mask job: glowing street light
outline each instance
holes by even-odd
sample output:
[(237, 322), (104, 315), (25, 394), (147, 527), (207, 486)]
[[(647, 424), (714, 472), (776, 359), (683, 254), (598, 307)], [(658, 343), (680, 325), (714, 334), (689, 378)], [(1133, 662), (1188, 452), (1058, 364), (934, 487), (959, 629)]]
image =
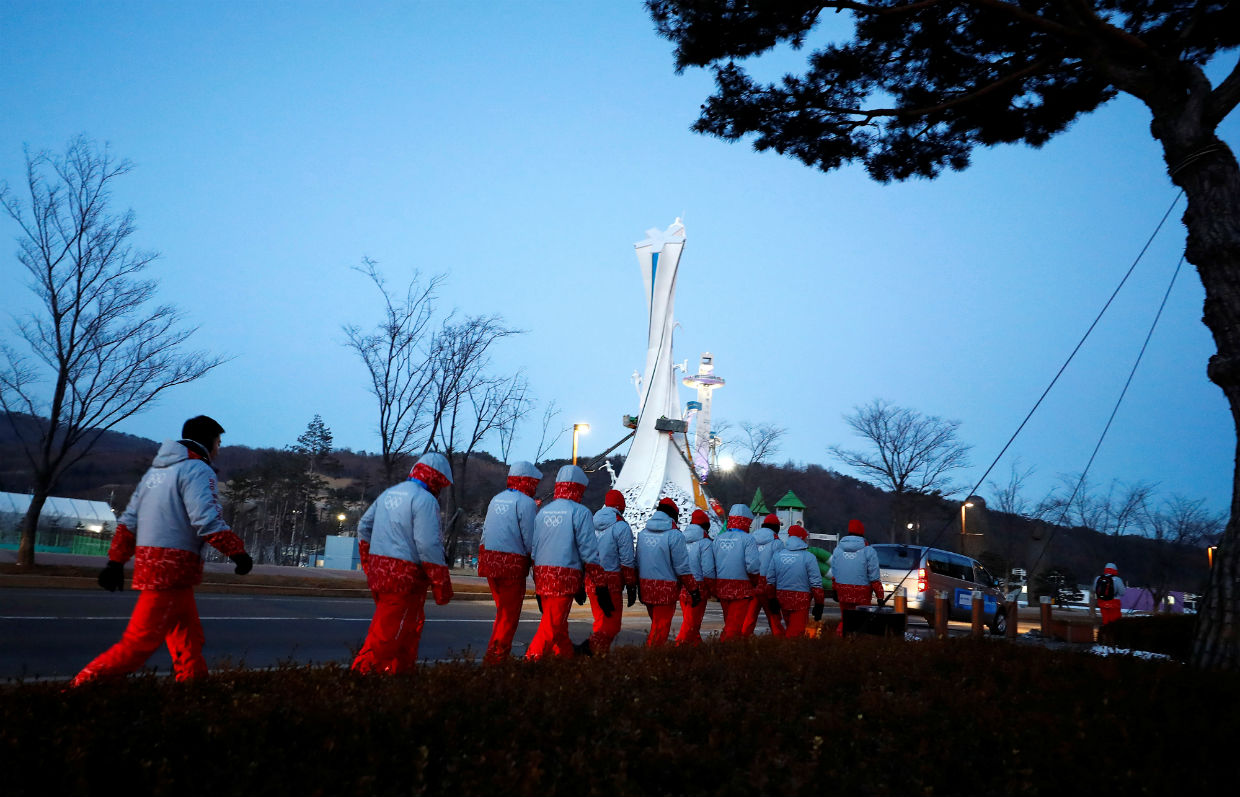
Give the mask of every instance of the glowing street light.
[(718, 467), (721, 471), (728, 472), (732, 471), (736, 465), (734, 458), (730, 455), (724, 454), (718, 458)]
[(578, 437), (579, 433), (588, 433), (590, 428), (589, 423), (573, 423), (572, 451), (572, 464), (577, 465), (578, 447)]
[(965, 502), (961, 508), (961, 532), (962, 538), (967, 535), (966, 528), (966, 509), (975, 507), (973, 502)]

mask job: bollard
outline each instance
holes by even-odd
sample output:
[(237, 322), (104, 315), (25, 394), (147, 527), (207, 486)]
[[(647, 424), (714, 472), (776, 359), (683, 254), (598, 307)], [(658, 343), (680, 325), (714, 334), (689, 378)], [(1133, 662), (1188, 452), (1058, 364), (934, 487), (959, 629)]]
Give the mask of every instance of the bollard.
[(906, 589), (902, 586), (896, 588), (894, 592), (893, 605), (894, 612), (898, 614), (907, 614), (907, 600)]
[(979, 590), (972, 591), (971, 614), (971, 630), (970, 634), (973, 639), (979, 639), (983, 638), (984, 630), (983, 615), (984, 601), (982, 592)]
[(936, 591), (935, 596), (934, 623), (934, 630), (936, 638), (941, 639), (947, 638), (947, 630), (949, 607), (948, 592), (944, 591)]
[(1052, 615), (1051, 611), (1052, 597), (1044, 594), (1040, 599), (1041, 625), (1041, 633), (1044, 638), (1051, 638)]
[(1006, 623), (1006, 631), (1005, 635), (1007, 639), (1012, 640), (1016, 639), (1018, 635), (1019, 615), (1019, 605), (1017, 600), (1012, 600), (1007, 602), (1005, 611)]

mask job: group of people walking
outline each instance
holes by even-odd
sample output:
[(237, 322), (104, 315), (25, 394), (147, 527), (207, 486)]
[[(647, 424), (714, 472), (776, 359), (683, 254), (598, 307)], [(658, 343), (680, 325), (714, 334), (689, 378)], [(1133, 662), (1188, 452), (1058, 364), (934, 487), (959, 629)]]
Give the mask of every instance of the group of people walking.
[[(525, 657), (605, 655), (620, 631), (623, 609), (641, 601), (651, 620), (647, 646), (667, 644), (677, 604), (683, 617), (676, 644), (699, 645), (706, 601), (717, 598), (725, 614), (722, 640), (751, 635), (763, 613), (774, 636), (801, 636), (811, 611), (820, 620), (826, 594), (817, 558), (808, 550), (806, 529), (795, 523), (780, 537), (780, 519), (768, 514), (753, 533), (754, 514), (744, 503), (730, 508), (724, 529), (712, 538), (710, 517), (698, 508), (682, 530), (679, 509), (671, 498), (662, 499), (636, 536), (625, 519), (625, 496), (609, 490), (599, 511), (592, 512), (581, 503), (589, 479), (580, 467), (566, 464), (556, 475), (553, 499), (540, 509), (533, 497), (543, 475), (531, 462), (517, 462), (509, 471), (506, 487), (488, 505), (479, 553), (479, 575), (486, 577), (497, 611), (483, 662), (494, 664), (509, 658), (531, 570), (541, 619)], [(122, 639), (86, 666), (71, 685), (138, 670), (162, 642), (168, 645), (178, 681), (206, 674), (202, 631), (192, 590), (202, 579), (204, 543), (228, 555), (240, 576), (250, 572), (254, 562), (223, 517), (212, 460), (218, 453), (224, 428), (205, 415), (184, 423), (181, 439), (165, 441), (120, 518), (99, 584), (112, 592), (123, 587), (123, 563), (135, 557), (133, 587), (142, 592)], [(368, 508), (358, 525), (360, 560), (376, 605), (367, 635), (351, 666), (356, 672), (402, 673), (415, 668), (428, 590), (439, 606), (452, 600), (453, 589), (441, 537), (439, 492), (453, 482), (447, 457), (433, 451), (419, 458), (406, 480), (385, 490)], [(856, 580), (882, 597), (872, 550), (867, 558), (833, 573), (838, 590)], [(573, 602), (583, 606), (588, 599), (594, 619), (591, 636), (575, 646), (568, 636), (568, 617)]]
[[(496, 618), (483, 662), (496, 663), (509, 658), (530, 571), (542, 619), (525, 657), (605, 655), (620, 630), (623, 610), (641, 600), (650, 618), (647, 647), (667, 644), (678, 603), (683, 617), (675, 643), (694, 645), (701, 643), (701, 624), (708, 599), (716, 598), (724, 610), (723, 640), (752, 635), (760, 614), (765, 613), (772, 635), (803, 635), (811, 611), (820, 620), (826, 595), (817, 558), (808, 549), (806, 529), (794, 523), (781, 538), (776, 515), (765, 516), (759, 529), (750, 534), (755, 518), (749, 506), (734, 504), (726, 519), (726, 528), (712, 538), (710, 518), (696, 508), (682, 530), (679, 509), (671, 498), (662, 498), (636, 536), (624, 516), (627, 501), (621, 492), (609, 490), (600, 509), (592, 514), (580, 501), (589, 480), (579, 466), (565, 465), (556, 475), (554, 499), (539, 511), (532, 496), (541, 474), (529, 462), (517, 462), (510, 470), (507, 489), (491, 500), (485, 519), (479, 553), (479, 575), (486, 578), (496, 605)], [(568, 614), (574, 599), (580, 606), (589, 601), (594, 620), (590, 637), (574, 646), (568, 635)]]

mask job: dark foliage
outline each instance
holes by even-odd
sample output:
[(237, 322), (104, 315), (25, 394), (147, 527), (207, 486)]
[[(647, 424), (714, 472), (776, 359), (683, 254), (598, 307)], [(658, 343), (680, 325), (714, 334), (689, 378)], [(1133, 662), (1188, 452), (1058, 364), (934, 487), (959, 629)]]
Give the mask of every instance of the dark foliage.
[(1124, 649), (1166, 654), (1182, 661), (1188, 661), (1197, 619), (1195, 615), (1155, 615), (1151, 616), (1127, 616), (1100, 628), (1098, 635), (1098, 642)]
[(1225, 750), (1240, 729), (1236, 712), (1217, 713), (1210, 734), (1166, 733), (1167, 727), (1193, 727), (1202, 711), (1240, 699), (1240, 680), (1221, 674), (1188, 674), (1180, 665), (1021, 647), (991, 642), (909, 643), (871, 638), (790, 641), (766, 639), (685, 649), (620, 648), (607, 659), (513, 663), (486, 669), (464, 662), (428, 666), (409, 678), (357, 677), (338, 668), (221, 673), (188, 685), (145, 676), (61, 693), (57, 684), (19, 685), (0, 692), (0, 761), (7, 795), (126, 793), (158, 795), (509, 795), (1069, 794), (1101, 786), (1113, 793), (1182, 793), (1224, 782), (1231, 769)]
[[(1179, 62), (1201, 66), (1214, 53), (1240, 44), (1240, 14), (1235, 3), (1179, 0), (1115, 0), (1094, 5), (1063, 2), (979, 3), (907, 1), (750, 3), (743, 0), (647, 0), (658, 32), (675, 43), (676, 68), (707, 67), (714, 71), (717, 91), (704, 104), (693, 130), (733, 141), (752, 134), (755, 148), (786, 154), (825, 172), (858, 161), (879, 181), (936, 176), (941, 170), (966, 168), (973, 148), (1012, 142), (1038, 146), (1117, 94), (1116, 82), (1129, 73), (1138, 85)], [(783, 43), (799, 49), (817, 28), (842, 41), (819, 47), (808, 55), (805, 72), (768, 85), (755, 80), (736, 61), (762, 54)], [(853, 24), (841, 27), (839, 11), (851, 13)]]

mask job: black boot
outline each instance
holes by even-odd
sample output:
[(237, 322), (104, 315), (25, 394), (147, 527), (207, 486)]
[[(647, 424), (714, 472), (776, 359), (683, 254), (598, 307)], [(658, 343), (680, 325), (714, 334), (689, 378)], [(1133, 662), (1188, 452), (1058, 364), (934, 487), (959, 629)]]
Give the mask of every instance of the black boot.
[(587, 638), (579, 643), (573, 644), (574, 653), (579, 656), (589, 657), (593, 656), (589, 638)]

